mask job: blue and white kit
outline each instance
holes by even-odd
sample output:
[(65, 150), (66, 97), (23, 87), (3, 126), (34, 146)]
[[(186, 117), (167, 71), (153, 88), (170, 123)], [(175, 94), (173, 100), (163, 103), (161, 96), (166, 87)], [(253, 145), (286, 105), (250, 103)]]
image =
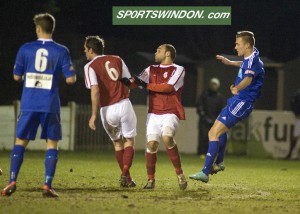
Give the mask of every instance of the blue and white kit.
[(42, 131), (41, 138), (44, 139), (61, 140), (60, 109), (59, 86), (59, 79), (62, 72), (66, 79), (67, 78), (75, 75), (69, 52), (67, 48), (55, 42), (51, 39), (40, 39), (30, 43), (25, 44), (19, 49), (13, 73), (18, 76), (24, 76), (24, 82), (21, 103), (21, 107), (16, 132), (17, 137), (21, 139), (34, 140), (36, 135), (37, 129), (40, 123), (42, 126)]
[(222, 111), (219, 116), (217, 120), (223, 123), (226, 127), (230, 129), (237, 123), (241, 120), (247, 118), (252, 111), (253, 107), (253, 102), (261, 96), (261, 88), (263, 83), (265, 72), (263, 67), (263, 63), (259, 57), (259, 51), (254, 47), (254, 52), (248, 57), (243, 60), (239, 70), (238, 74), (235, 81), (235, 85), (238, 85), (244, 78), (249, 76), (253, 78), (251, 84), (237, 94), (228, 99), (226, 107)]

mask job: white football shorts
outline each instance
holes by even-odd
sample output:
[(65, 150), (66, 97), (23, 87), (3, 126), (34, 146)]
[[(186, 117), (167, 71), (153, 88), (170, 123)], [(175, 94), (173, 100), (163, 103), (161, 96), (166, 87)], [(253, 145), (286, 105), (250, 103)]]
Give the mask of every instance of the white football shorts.
[(294, 133), (293, 132), (294, 137), (299, 137), (300, 135), (300, 119), (297, 118), (295, 122)]
[(126, 138), (134, 138), (136, 135), (136, 131), (137, 119), (131, 103), (129, 99), (124, 99), (120, 101), (111, 105), (103, 107), (100, 110), (100, 114), (103, 126), (105, 130), (113, 142), (114, 141), (120, 139), (122, 136)]
[(147, 116), (147, 120), (146, 124), (147, 128), (147, 137), (149, 142), (149, 136), (154, 135), (159, 136), (159, 138), (161, 138), (164, 128), (167, 127), (171, 128), (174, 132), (174, 136), (177, 131), (179, 127), (179, 118), (174, 114), (168, 114), (158, 115), (153, 113), (149, 113)]

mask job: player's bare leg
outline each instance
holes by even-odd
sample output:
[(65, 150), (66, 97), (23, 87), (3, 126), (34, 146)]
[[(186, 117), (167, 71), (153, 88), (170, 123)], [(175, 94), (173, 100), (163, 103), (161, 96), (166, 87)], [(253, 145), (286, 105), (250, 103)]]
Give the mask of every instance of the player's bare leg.
[(9, 184), (1, 191), (2, 196), (9, 196), (13, 194), (16, 190), (16, 183), (18, 174), (20, 170), (21, 166), (23, 162), (23, 158), (25, 150), (29, 142), (29, 140), (16, 138), (16, 142), (12, 151), (11, 157), (10, 174), (10, 179)]
[(135, 187), (136, 185), (130, 175), (130, 171), (129, 171), (133, 161), (134, 155), (134, 138), (122, 138), (122, 139), (114, 141), (115, 152), (116, 158), (117, 160), (122, 173), (121, 176), (120, 183), (121, 187)]
[(153, 140), (154, 141), (150, 141), (147, 143), (146, 156), (146, 166), (148, 178), (148, 182), (147, 183), (144, 187), (144, 189), (154, 189), (155, 187), (155, 176), (157, 157), (157, 152), (159, 143), (158, 142)]
[(187, 181), (183, 173), (183, 171), (181, 165), (181, 161), (177, 145), (173, 137), (167, 136), (162, 136), (162, 140), (164, 143), (165, 144), (167, 153), (175, 169), (177, 175), (179, 186), (180, 189), (182, 190), (186, 189), (187, 185)]
[(49, 139), (47, 141), (47, 149), (45, 157), (45, 181), (44, 183), (42, 195), (45, 197), (58, 197), (58, 195), (54, 189), (52, 187), (52, 181), (54, 177), (56, 169), (57, 159), (58, 161), (58, 141), (57, 141)]

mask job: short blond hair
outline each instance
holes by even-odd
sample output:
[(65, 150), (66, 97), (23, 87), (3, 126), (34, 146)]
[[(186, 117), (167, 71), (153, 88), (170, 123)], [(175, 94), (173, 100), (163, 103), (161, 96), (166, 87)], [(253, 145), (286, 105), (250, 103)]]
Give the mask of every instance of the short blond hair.
[(250, 31), (239, 31), (238, 33), (237, 31), (236, 38), (242, 38), (245, 42), (250, 44), (251, 47), (254, 47), (255, 45), (255, 40), (254, 33)]
[(33, 19), (35, 25), (41, 27), (42, 31), (48, 34), (52, 34), (54, 32), (55, 26), (55, 19), (51, 14), (47, 13), (42, 13), (40, 14), (36, 14)]

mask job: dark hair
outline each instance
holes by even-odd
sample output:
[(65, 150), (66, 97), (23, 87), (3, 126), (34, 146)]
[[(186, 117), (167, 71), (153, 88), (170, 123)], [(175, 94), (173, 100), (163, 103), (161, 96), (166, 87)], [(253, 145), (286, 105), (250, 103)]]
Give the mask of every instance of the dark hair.
[(250, 31), (239, 31), (238, 33), (237, 31), (236, 38), (242, 38), (245, 42), (250, 44), (251, 47), (254, 47), (255, 46), (255, 42), (254, 33)]
[(105, 45), (104, 39), (98, 36), (87, 36), (85, 39), (85, 44), (88, 49), (90, 49), (90, 47), (93, 51), (95, 53), (99, 55), (100, 55), (104, 53), (104, 49)]
[(35, 25), (41, 27), (42, 31), (48, 34), (52, 34), (54, 32), (55, 26), (55, 19), (51, 14), (47, 13), (42, 13), (40, 14), (36, 14), (33, 19)]
[(170, 52), (171, 58), (173, 60), (173, 62), (176, 56), (176, 50), (174, 46), (170, 44), (164, 44), (166, 51), (167, 53), (167, 51)]

